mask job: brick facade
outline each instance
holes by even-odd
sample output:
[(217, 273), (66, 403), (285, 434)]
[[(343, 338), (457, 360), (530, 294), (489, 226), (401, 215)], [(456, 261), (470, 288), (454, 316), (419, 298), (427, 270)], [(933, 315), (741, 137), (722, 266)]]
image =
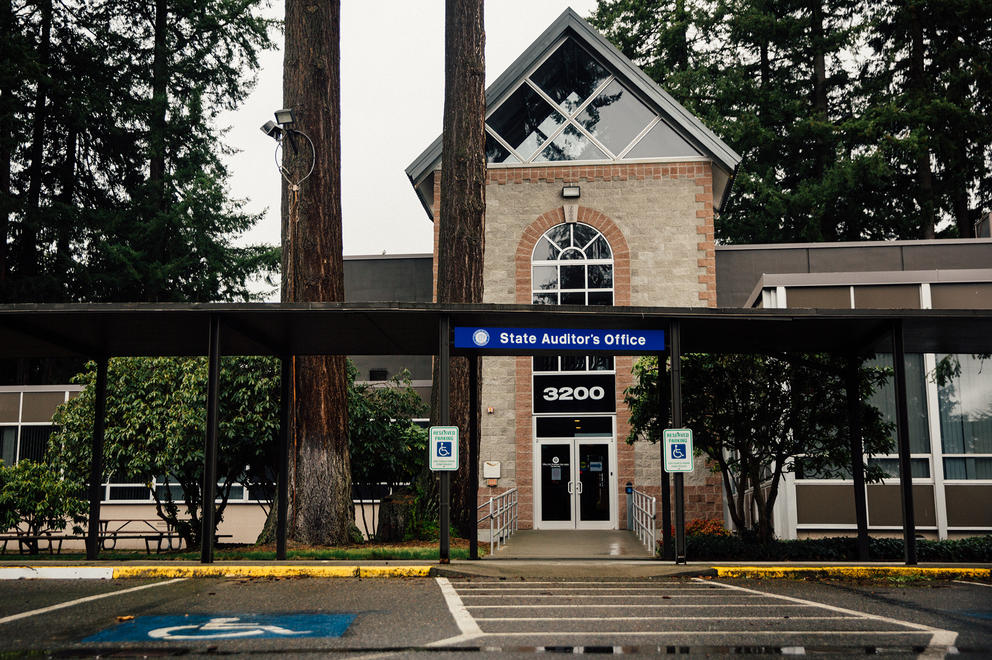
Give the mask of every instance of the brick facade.
[[(484, 303), (531, 303), (531, 255), (535, 244), (546, 230), (565, 221), (560, 188), (567, 183), (581, 186), (577, 220), (599, 229), (609, 241), (614, 254), (614, 299), (616, 305), (670, 306), (716, 306), (713, 190), (710, 162), (701, 160), (686, 162), (612, 164), (604, 165), (492, 168), (488, 171), (485, 248)], [(514, 486), (519, 490), (521, 528), (531, 528), (534, 522), (534, 497), (531, 362), (530, 357), (485, 357), (483, 367), (482, 408), (493, 407), (493, 414), (483, 414), (481, 460), (500, 460), (503, 472), (496, 488), (480, 486), (480, 501)], [(618, 523), (626, 525), (623, 492), (626, 480), (656, 495), (660, 478), (659, 447), (642, 442), (628, 445), (629, 415), (623, 403), (623, 392), (632, 382), (633, 356), (615, 358), (617, 403)], [(723, 517), (719, 479), (699, 464), (686, 481), (686, 518)], [(435, 280), (440, 189), (440, 171), (434, 180)]]

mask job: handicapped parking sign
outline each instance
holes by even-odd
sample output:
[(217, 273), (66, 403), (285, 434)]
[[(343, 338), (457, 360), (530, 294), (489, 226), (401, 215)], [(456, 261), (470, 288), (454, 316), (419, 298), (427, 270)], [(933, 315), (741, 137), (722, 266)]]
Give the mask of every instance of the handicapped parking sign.
[(355, 618), (355, 614), (287, 613), (283, 614), (239, 614), (220, 616), (198, 614), (142, 616), (102, 631), (83, 640), (88, 643), (156, 641), (175, 641), (256, 639), (340, 637), (348, 628)]
[(429, 469), (433, 471), (456, 471), (458, 467), (458, 426), (430, 426), (429, 431)]
[(664, 436), (665, 449), (664, 456), (664, 468), (666, 472), (691, 472), (693, 468), (693, 450), (691, 429), (664, 429)]

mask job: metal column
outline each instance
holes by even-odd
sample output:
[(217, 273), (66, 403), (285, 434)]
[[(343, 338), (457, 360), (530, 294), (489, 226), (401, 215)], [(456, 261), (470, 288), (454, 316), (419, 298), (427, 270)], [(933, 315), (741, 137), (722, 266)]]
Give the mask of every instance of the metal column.
[[(665, 445), (663, 438), (659, 437), (661, 469), (661, 516), (662, 538), (662, 559), (667, 560), (674, 560), (674, 549), (672, 533), (670, 476), (664, 468), (664, 457)], [(667, 354), (661, 353), (657, 355), (658, 364), (657, 381), (658, 409), (657, 413), (659, 433), (665, 428), (669, 418), (670, 408), (666, 406), (665, 397), (666, 392), (663, 386), (666, 370), (665, 365)]]
[(867, 509), (864, 470), (864, 457), (861, 416), (861, 404), (859, 382), (860, 357), (851, 356), (846, 359), (844, 374), (849, 428), (849, 439), (851, 455), (851, 466), (853, 481), (855, 510), (857, 527), (857, 548), (859, 561), (869, 561), (869, 541), (867, 527)]
[[(446, 315), (441, 317), (439, 324), (438, 372), (439, 376), (439, 426), (450, 426), (450, 319)], [(440, 536), (439, 562), (443, 564), (450, 563), (450, 541), (449, 537), (450, 519), (450, 471), (440, 471), (439, 515)]]
[(91, 449), (91, 458), (89, 488), (89, 498), (90, 502), (86, 549), (87, 560), (93, 560), (98, 558), (100, 545), (99, 541), (102, 493), (102, 479), (106, 414), (108, 358), (102, 355), (97, 361), (94, 426)]
[[(480, 452), (479, 421), (479, 369), (481, 358), (477, 356), (469, 356), (469, 374), (470, 402), (468, 438), (469, 442), (469, 487), (473, 497), (472, 502), (476, 501), (479, 488), (479, 456)], [(478, 515), (473, 513), (470, 524), (469, 555), (470, 559), (478, 559)]]
[(276, 537), (277, 559), (285, 561), (287, 553), (287, 540), (289, 483), (290, 435), (290, 412), (292, 408), (292, 357), (284, 354), (281, 358), (280, 381), (280, 423), (278, 477)]
[(208, 343), (208, 380), (207, 403), (207, 423), (204, 453), (204, 467), (202, 495), (201, 563), (213, 563), (214, 529), (214, 510), (216, 495), (217, 473), (217, 454), (219, 382), (220, 319), (215, 315), (210, 317)]
[[(671, 321), (669, 342), (671, 363), (671, 404), (672, 424), (673, 428), (682, 428), (681, 366), (680, 361), (681, 354), (680, 345), (680, 325), (678, 321)], [(675, 521), (676, 532), (675, 545), (675, 564), (686, 564), (685, 516), (684, 497), (684, 480), (682, 472), (677, 472), (674, 477)]]
[(905, 369), (905, 353), (902, 320), (895, 320), (892, 327), (894, 377), (895, 385), (897, 445), (899, 460), (899, 474), (902, 503), (905, 549), (905, 562), (908, 566), (917, 564), (915, 515), (913, 497), (909, 438), (907, 389)]

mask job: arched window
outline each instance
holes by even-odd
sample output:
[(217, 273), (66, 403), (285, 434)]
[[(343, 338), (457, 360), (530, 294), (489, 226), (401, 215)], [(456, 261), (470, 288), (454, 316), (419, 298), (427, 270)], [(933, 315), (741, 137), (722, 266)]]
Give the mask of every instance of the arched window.
[[(575, 222), (560, 224), (548, 230), (536, 244), (532, 254), (532, 303), (546, 305), (613, 305), (613, 253), (607, 240), (596, 228), (583, 223)], [(534, 360), (534, 371), (566, 371), (613, 370), (613, 359), (608, 356), (536, 356)]]

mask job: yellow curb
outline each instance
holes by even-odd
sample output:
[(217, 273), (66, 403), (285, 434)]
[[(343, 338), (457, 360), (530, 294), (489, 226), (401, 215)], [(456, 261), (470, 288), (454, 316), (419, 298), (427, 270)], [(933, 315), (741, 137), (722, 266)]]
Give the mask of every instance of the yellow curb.
[(296, 577), (341, 578), (358, 577), (369, 578), (406, 577), (429, 577), (431, 566), (362, 567), (358, 566), (235, 566), (202, 565), (200, 566), (137, 566), (117, 567), (113, 569), (113, 579), (134, 578), (206, 578), (218, 577), (279, 578)]
[(712, 566), (719, 577), (760, 578), (781, 578), (818, 576), (822, 577), (869, 578), (907, 576), (925, 577), (940, 579), (971, 578), (992, 578), (992, 569), (988, 568), (923, 567), (903, 566), (827, 566), (805, 567), (769, 566), (732, 566), (728, 567)]

